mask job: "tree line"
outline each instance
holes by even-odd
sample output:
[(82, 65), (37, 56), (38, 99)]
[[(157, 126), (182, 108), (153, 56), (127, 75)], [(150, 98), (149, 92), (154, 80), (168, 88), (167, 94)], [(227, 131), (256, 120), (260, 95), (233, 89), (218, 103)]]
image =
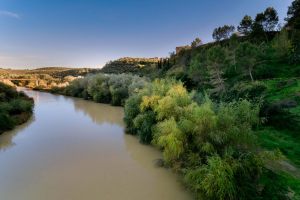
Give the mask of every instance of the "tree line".
[(65, 95), (83, 98), (88, 100), (92, 100), (96, 102), (103, 103), (107, 103), (116, 106), (121, 106), (125, 104), (125, 100), (134, 92), (144, 87), (144, 86), (148, 81), (150, 79), (128, 74), (107, 74), (99, 73), (94, 75), (90, 75), (84, 78), (74, 80), (69, 86), (63, 88), (53, 87), (50, 91), (55, 93), (59, 93)]

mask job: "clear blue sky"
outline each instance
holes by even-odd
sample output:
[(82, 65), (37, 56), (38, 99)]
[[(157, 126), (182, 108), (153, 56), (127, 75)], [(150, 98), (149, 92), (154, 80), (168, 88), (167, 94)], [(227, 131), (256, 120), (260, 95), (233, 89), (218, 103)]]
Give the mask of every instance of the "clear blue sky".
[(0, 67), (22, 68), (27, 67), (55, 66), (90, 67), (100, 67), (110, 60), (125, 56), (138, 57), (161, 57), (166, 56), (177, 46), (189, 44), (196, 37), (200, 37), (204, 42), (212, 41), (211, 34), (214, 28), (226, 24), (238, 25), (242, 17), (246, 14), (254, 16), (269, 6), (275, 7), (282, 21), (286, 15), (287, 8), (293, 0), (104, 0), (0, 0)]

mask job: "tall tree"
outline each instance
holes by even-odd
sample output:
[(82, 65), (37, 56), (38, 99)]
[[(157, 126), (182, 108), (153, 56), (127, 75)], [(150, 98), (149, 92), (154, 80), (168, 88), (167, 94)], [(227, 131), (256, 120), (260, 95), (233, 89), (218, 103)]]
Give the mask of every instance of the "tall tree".
[(252, 31), (253, 20), (252, 20), (251, 16), (248, 15), (244, 16), (244, 17), (240, 23), (240, 25), (238, 27), (238, 31), (244, 35), (249, 35)]
[(201, 45), (202, 44), (203, 44), (201, 39), (197, 37), (191, 44), (191, 47), (194, 48), (195, 48)]
[(169, 53), (169, 58), (172, 65), (175, 65), (176, 63), (176, 54), (174, 51)]
[(285, 19), (287, 22), (287, 26), (291, 31), (292, 29), (292, 39), (293, 53), (291, 59), (293, 63), (300, 63), (300, 0), (294, 0), (289, 8), (288, 7), (287, 18)]
[(288, 9), (286, 21), (287, 21), (287, 26), (292, 28), (293, 29), (300, 29), (300, 0), (296, 0), (294, 1), (293, 1), (291, 6)]
[(236, 49), (238, 48), (239, 44), (239, 39), (238, 41), (239, 36), (237, 34), (233, 34), (230, 39), (228, 48), (229, 52), (228, 50), (228, 56), (229, 62), (232, 66), (233, 68), (234, 66), (234, 72), (236, 72)]
[(197, 53), (193, 56), (192, 56), (188, 71), (188, 77), (196, 84), (200, 86), (202, 86), (206, 83), (207, 83), (208, 74), (206, 66), (207, 55), (206, 57), (207, 51), (202, 50), (201, 52)]
[(235, 29), (235, 27), (231, 25), (224, 25), (223, 27), (219, 27), (215, 29), (214, 30), (213, 35), (213, 39), (216, 39), (214, 40), (219, 41), (223, 39), (227, 39), (231, 36)]
[(252, 27), (254, 32), (262, 31), (264, 30), (263, 27), (263, 23), (265, 19), (264, 14), (265, 13), (258, 13), (255, 18), (253, 25), (253, 27)]
[(275, 60), (279, 60), (283, 61), (290, 62), (289, 60), (291, 59), (290, 55), (292, 54), (292, 43), (290, 39), (289, 40), (289, 35), (287, 30), (283, 29), (273, 40), (271, 44), (272, 51), (271, 56), (272, 56), (271, 59)]
[(276, 26), (278, 25), (279, 19), (277, 11), (272, 7), (267, 8), (264, 12), (264, 18), (263, 25), (264, 31), (268, 32), (273, 31), (275, 31)]
[(259, 49), (254, 45), (248, 42), (245, 42), (240, 44), (236, 51), (236, 55), (238, 66), (242, 67), (244, 70), (246, 74), (248, 74), (252, 81), (254, 81), (253, 73), (252, 73), (254, 68), (257, 63), (258, 59)]
[(273, 7), (269, 7), (262, 13), (258, 13), (253, 24), (253, 31), (256, 33), (264, 32), (268, 32), (275, 31), (275, 29), (278, 24), (279, 19), (278, 16), (277, 12)]
[(209, 50), (207, 56), (208, 65), (208, 69), (210, 77), (210, 83), (213, 88), (211, 91), (212, 94), (216, 94), (218, 95), (222, 94), (225, 90), (225, 81), (223, 77), (224, 71), (224, 65), (225, 61), (224, 58), (226, 58), (226, 53), (225, 49), (220, 46), (217, 46), (210, 49)]
[(300, 29), (295, 29), (297, 30), (294, 30), (292, 37), (293, 54), (292, 55), (292, 62), (295, 63), (299, 64), (300, 62)]

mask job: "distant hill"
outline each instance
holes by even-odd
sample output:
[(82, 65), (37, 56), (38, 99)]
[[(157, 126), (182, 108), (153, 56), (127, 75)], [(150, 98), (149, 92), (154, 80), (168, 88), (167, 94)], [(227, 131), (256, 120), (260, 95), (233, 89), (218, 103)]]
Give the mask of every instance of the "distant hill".
[(62, 87), (68, 85), (72, 81), (78, 78), (80, 78), (89, 74), (93, 74), (99, 72), (99, 69), (85, 68), (76, 68), (54, 67), (42, 67), (44, 68), (30, 69), (0, 69), (0, 82), (15, 84), (15, 85), (20, 86), (31, 88), (39, 89), (57, 87)]
[(100, 71), (103, 73), (118, 73), (116, 74), (125, 73), (134, 73), (142, 75), (149, 73), (147, 72), (152, 72), (153, 70), (157, 68), (158, 63), (160, 62), (160, 58), (135, 58), (125, 57), (117, 60), (108, 62)]
[(6, 77), (11, 76), (30, 75), (49, 75), (55, 78), (63, 78), (67, 76), (84, 76), (90, 73), (96, 73), (100, 70), (99, 69), (87, 68), (75, 68), (57, 67), (42, 67), (44, 68), (30, 69), (1, 69), (0, 67), (0, 76), (3, 78), (8, 78)]

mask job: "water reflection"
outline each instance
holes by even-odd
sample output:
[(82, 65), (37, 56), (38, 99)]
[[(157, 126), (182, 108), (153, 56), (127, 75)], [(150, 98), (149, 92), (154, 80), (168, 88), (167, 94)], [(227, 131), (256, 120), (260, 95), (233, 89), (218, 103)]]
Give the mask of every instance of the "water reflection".
[[(178, 188), (176, 192), (178, 196), (174, 195), (173, 199), (191, 199), (191, 195), (187, 194), (183, 185), (180, 178), (171, 171), (164, 168), (159, 168), (155, 167), (155, 161), (162, 158), (161, 152), (157, 149), (149, 145), (144, 145), (138, 142), (138, 138), (134, 136), (122, 133), (123, 142), (126, 150), (131, 159), (137, 162), (140, 167), (141, 167), (154, 177), (161, 181), (154, 184), (159, 184), (159, 187), (165, 188), (166, 190), (170, 189), (163, 184), (167, 184), (166, 183), (173, 187)], [(104, 123), (108, 123), (114, 126), (121, 126), (124, 130), (125, 125), (123, 121), (124, 112), (122, 107), (114, 107), (109, 105), (92, 102), (75, 98), (68, 98), (65, 100), (71, 101), (74, 105), (74, 110), (84, 113), (88, 117), (95, 123), (101, 125)], [(141, 186), (151, 184), (149, 179), (148, 182), (144, 182), (141, 178), (140, 182)], [(170, 179), (174, 182), (166, 182), (162, 179)], [(165, 199), (158, 196), (154, 199)], [(168, 199), (169, 194), (164, 197)], [(175, 191), (169, 190), (171, 192)], [(150, 195), (150, 199), (152, 199)]]
[(122, 108), (118, 107), (113, 107), (109, 105), (92, 102), (86, 103), (87, 101), (86, 100), (76, 99), (71, 99), (69, 98), (73, 103), (76, 111), (82, 112), (87, 116), (91, 118), (94, 123), (96, 123), (101, 124), (107, 122), (105, 123), (116, 124), (122, 126), (124, 125), (123, 120), (123, 112)]
[(22, 130), (27, 128), (30, 124), (34, 122), (34, 116), (33, 116), (25, 123), (14, 128), (13, 130), (5, 132), (4, 133), (0, 135), (0, 152), (3, 151), (4, 151), (11, 147), (15, 145), (14, 140), (15, 136), (16, 136), (20, 133), (22, 133)]
[(154, 167), (153, 160), (161, 157), (161, 153), (154, 148), (139, 144), (138, 139), (129, 135), (124, 134), (123, 109), (119, 107), (113, 107), (88, 101), (33, 91), (25, 92), (35, 99), (35, 118), (6, 135), (1, 139), (2, 147), (6, 151), (0, 151), (0, 180), (5, 180), (0, 182), (0, 199), (7, 200), (83, 200), (92, 200), (96, 199), (115, 200), (121, 199), (126, 200), (178, 200), (191, 199), (190, 196), (178, 182), (175, 175), (164, 169)]
[[(112, 125), (117, 125), (124, 128), (125, 125), (123, 121), (123, 115), (124, 115), (122, 107), (114, 107), (109, 105), (92, 102), (87, 103), (87, 101), (75, 98), (68, 98), (67, 96), (66, 100), (71, 101), (74, 105), (75, 110), (84, 113), (88, 117), (95, 123), (100, 125), (104, 123), (109, 123)], [(123, 139), (126, 150), (132, 158), (145, 168), (151, 169), (155, 165), (155, 161), (162, 158), (161, 152), (157, 149), (156, 149), (149, 145), (144, 145), (139, 143), (137, 137), (123, 133)], [(149, 152), (151, 152), (151, 156), (149, 156)], [(145, 157), (146, 154), (149, 157)]]
[[(135, 145), (138, 143), (138, 138), (134, 136), (130, 135), (124, 135), (124, 141), (126, 148), (127, 151), (133, 159), (137, 161), (144, 167), (148, 168), (153, 168), (155, 165), (155, 161), (162, 158), (162, 155), (160, 151), (149, 145), (146, 145), (139, 143), (139, 145)], [(149, 151), (152, 152), (152, 156), (147, 159), (145, 159), (145, 156)]]

